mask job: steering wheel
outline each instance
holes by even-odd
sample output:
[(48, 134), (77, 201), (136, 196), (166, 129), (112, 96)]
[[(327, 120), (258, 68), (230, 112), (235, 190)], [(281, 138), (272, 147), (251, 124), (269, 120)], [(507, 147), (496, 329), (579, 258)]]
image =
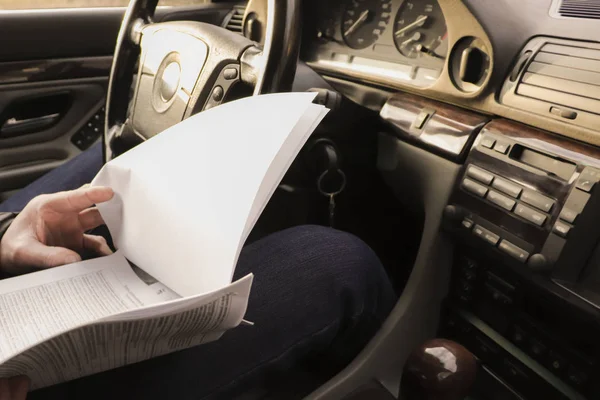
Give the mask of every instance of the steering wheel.
[(117, 40), (107, 93), (105, 130), (103, 139), (104, 162), (113, 158), (192, 115), (220, 104), (229, 97), (290, 90), (295, 73), (300, 45), (300, 13), (299, 0), (250, 0), (245, 15), (245, 25), (253, 29), (245, 29), (256, 41), (214, 25), (194, 21), (152, 22), (158, 0), (131, 0), (125, 13)]

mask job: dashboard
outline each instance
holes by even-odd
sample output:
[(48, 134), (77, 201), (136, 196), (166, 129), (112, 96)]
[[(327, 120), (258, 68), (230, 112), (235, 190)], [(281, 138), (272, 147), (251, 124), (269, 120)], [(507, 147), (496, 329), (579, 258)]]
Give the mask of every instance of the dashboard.
[[(559, 0), (501, 0), (490, 2), (474, 0), (331, 0), (312, 2), (305, 13), (302, 59), (323, 76), (337, 89), (360, 104), (379, 112), (388, 97), (398, 90), (451, 104), (485, 114), (507, 118), (591, 144), (600, 145), (600, 96), (595, 74), (584, 90), (591, 90), (593, 102), (567, 99), (563, 96), (540, 96), (532, 101), (529, 95), (517, 96), (524, 70), (516, 69), (531, 64), (531, 58), (521, 63), (523, 54), (530, 51), (536, 54), (556, 45), (571, 47), (558, 52), (559, 57), (570, 56), (573, 48), (593, 51), (590, 59), (600, 58), (600, 20), (562, 17), (552, 14)], [(598, 74), (599, 67), (591, 66), (586, 73)], [(515, 73), (519, 79), (515, 82), (508, 79)], [(580, 59), (566, 60), (577, 64)], [(576, 118), (565, 118), (575, 112)], [(371, 101), (379, 95), (379, 101)]]
[[(465, 345), (513, 394), (496, 398), (509, 399), (600, 399), (600, 236), (600, 97), (600, 0), (583, 0), (572, 6), (572, 0), (315, 0), (304, 14), (302, 59), (335, 89), (357, 103), (376, 112), (383, 123), (377, 127), (378, 168), (387, 183), (403, 198), (412, 180), (404, 175), (428, 176), (428, 183), (420, 182), (418, 192), (431, 189), (425, 207), (443, 208), (440, 227), (454, 245), (450, 286), (439, 334)], [(450, 177), (450, 196), (439, 196), (439, 175)], [(437, 263), (430, 268), (432, 275), (439, 272)], [(492, 387), (480, 398), (491, 398)], [(591, 7), (585, 18), (580, 15), (587, 6)], [(573, 13), (559, 13), (563, 5)], [(451, 161), (440, 166), (438, 157)]]

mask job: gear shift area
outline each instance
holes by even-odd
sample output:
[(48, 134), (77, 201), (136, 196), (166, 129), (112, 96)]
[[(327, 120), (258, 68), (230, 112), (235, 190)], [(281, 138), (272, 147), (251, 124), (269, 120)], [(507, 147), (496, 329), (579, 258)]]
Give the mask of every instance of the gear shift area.
[(422, 344), (411, 353), (405, 365), (401, 383), (401, 399), (406, 400), (464, 400), (470, 393), (475, 382), (478, 366), (476, 359), (468, 350), (458, 343), (444, 339), (433, 339)]

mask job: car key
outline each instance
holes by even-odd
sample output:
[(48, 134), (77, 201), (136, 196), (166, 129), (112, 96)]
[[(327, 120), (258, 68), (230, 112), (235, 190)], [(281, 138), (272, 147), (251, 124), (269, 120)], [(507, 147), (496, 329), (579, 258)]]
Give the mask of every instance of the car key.
[[(329, 169), (324, 171), (319, 177), (317, 183), (318, 188), (319, 192), (325, 196), (329, 197), (328, 213), (329, 225), (330, 227), (334, 227), (335, 219), (335, 210), (336, 206), (335, 197), (339, 194), (345, 189), (346, 183), (346, 177), (343, 171), (339, 169)], [(331, 183), (331, 178), (326, 183), (326, 178), (329, 173), (338, 173), (338, 180), (339, 184), (335, 185), (335, 189), (331, 187), (326, 188), (324, 187)]]
[(329, 194), (329, 226), (333, 228), (334, 227), (335, 211), (335, 197), (338, 193), (333, 193)]

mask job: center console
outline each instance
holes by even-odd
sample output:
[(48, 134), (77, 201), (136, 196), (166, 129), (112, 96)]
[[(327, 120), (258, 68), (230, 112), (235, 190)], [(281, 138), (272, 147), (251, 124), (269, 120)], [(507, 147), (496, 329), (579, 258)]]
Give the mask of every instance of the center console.
[(442, 334), (464, 345), (482, 361), (483, 367), (505, 384), (515, 398), (534, 399), (600, 399), (600, 177), (600, 149), (564, 139), (523, 125), (495, 119), (483, 128), (471, 147), (445, 213), (444, 222), (446, 232), (457, 244), (450, 292), (443, 317)]

